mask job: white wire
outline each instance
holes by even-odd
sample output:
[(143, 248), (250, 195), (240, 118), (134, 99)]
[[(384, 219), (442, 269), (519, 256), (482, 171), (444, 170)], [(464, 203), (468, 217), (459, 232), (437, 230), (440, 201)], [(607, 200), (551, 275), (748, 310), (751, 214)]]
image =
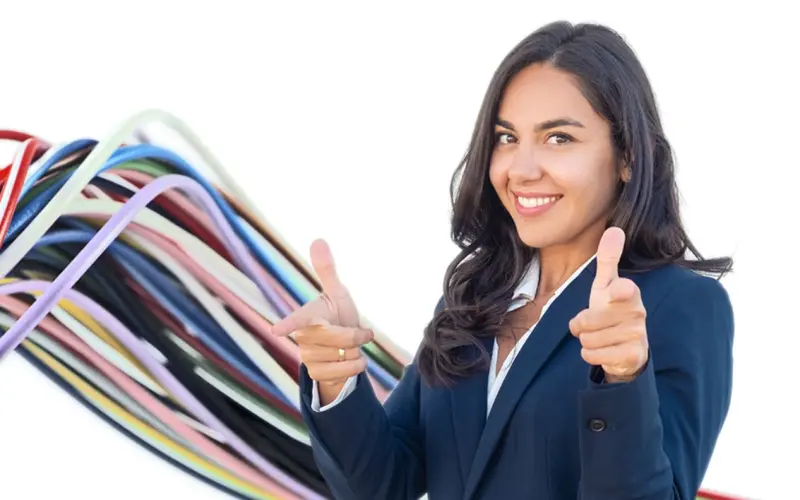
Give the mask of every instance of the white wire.
[(59, 307), (54, 307), (51, 313), (60, 323), (83, 341), (86, 345), (108, 361), (121, 371), (140, 384), (156, 394), (166, 397), (168, 393), (152, 378), (119, 352), (96, 335), (68, 312)]
[[(37, 216), (0, 255), (0, 277), (7, 276), (62, 214), (63, 209), (68, 206), (70, 201), (80, 197), (82, 191), (100, 171), (112, 154), (135, 132), (151, 124), (160, 124), (174, 131), (180, 136), (196, 151), (220, 182), (221, 186), (233, 196), (259, 221), (281, 247), (295, 256), (298, 263), (310, 275), (314, 275), (306, 259), (301, 257), (276, 229), (270, 225), (257, 207), (228, 173), (221, 163), (190, 128), (174, 115), (162, 110), (150, 109), (141, 112), (124, 121), (120, 126), (105, 139), (99, 142), (87, 157), (62, 186), (48, 204), (44, 206)], [(408, 359), (408, 354), (375, 327), (376, 340), (394, 353)], [(369, 321), (362, 315), (362, 324), (370, 325)]]
[(135, 234), (127, 236), (158, 260), (162, 265), (180, 281), (222, 328), (263, 373), (267, 375), (290, 401), (299, 403), (299, 385), (263, 348), (225, 309), (221, 303), (196, 279), (168, 254), (147, 240)]
[[(199, 238), (173, 223), (168, 219), (149, 209), (144, 209), (135, 215), (133, 223), (142, 225), (160, 234), (166, 235), (177, 244), (194, 260), (201, 263), (227, 288), (238, 295), (246, 303), (270, 322), (276, 321), (278, 315), (260, 293), (255, 283), (240, 270), (209, 247)], [(66, 216), (98, 216), (107, 219), (120, 210), (124, 203), (113, 200), (104, 200), (80, 198), (71, 202), (60, 214)], [(134, 231), (126, 230), (126, 238)]]
[[(129, 410), (133, 415), (147, 423), (180, 444), (197, 452), (195, 448), (162, 423), (141, 405), (92, 367), (80, 360), (57, 342), (39, 330), (33, 330), (28, 338), (72, 370), (76, 372), (120, 404)], [(8, 329), (13, 323), (13, 318), (8, 322), (9, 316), (4, 314), (0, 318), (0, 324)]]

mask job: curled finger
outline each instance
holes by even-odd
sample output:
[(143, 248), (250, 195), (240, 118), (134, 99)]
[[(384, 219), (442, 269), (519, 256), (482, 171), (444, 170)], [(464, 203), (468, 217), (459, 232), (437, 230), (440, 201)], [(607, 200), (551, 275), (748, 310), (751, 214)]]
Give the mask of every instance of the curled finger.
[(599, 330), (580, 332), (579, 339), (583, 347), (589, 349), (596, 349), (621, 344), (639, 339), (645, 335), (645, 330), (644, 325), (634, 322), (626, 322)]
[(332, 308), (330, 300), (324, 295), (320, 295), (319, 297), (311, 301), (273, 325), (271, 330), (274, 335), (281, 336), (286, 336), (292, 333), (320, 322), (328, 322), (332, 320), (335, 312)]
[(333, 325), (314, 325), (298, 330), (295, 334), (295, 341), (299, 344), (308, 344), (326, 347), (341, 348), (357, 348), (372, 341), (374, 337), (374, 333), (371, 329), (367, 329), (358, 327), (345, 327)]
[(360, 348), (338, 348), (325, 346), (321, 346), (313, 344), (302, 344), (300, 347), (300, 355), (302, 362), (307, 363), (334, 362), (352, 361), (361, 358), (363, 354)]
[(336, 381), (340, 381), (361, 373), (366, 370), (367, 364), (367, 359), (363, 356), (357, 359), (338, 362), (325, 362), (305, 363), (306, 368), (310, 378), (319, 382)]

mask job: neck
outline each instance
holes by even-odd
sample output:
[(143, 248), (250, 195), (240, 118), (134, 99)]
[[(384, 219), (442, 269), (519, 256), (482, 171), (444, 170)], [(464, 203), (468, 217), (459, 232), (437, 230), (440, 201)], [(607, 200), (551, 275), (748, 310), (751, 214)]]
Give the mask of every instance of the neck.
[(596, 253), (598, 245), (604, 230), (603, 226), (591, 228), (569, 243), (539, 249), (540, 272), (539, 289), (541, 294), (551, 294), (559, 287), (568, 280), (571, 275)]

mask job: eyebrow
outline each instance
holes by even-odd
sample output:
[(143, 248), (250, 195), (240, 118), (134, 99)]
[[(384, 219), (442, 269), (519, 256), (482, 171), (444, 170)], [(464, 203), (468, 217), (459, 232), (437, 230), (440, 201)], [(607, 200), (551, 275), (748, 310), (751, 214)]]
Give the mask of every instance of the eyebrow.
[[(558, 118), (539, 123), (534, 128), (535, 132), (540, 132), (559, 127), (570, 126), (584, 128), (586, 127), (579, 121), (566, 117), (564, 118)], [(501, 118), (497, 118), (497, 125), (510, 130), (516, 130), (511, 123)]]

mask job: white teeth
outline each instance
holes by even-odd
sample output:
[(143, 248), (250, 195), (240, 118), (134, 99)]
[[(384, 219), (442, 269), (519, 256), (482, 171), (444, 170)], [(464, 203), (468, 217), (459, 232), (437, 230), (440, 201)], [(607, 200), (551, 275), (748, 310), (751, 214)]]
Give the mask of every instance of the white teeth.
[(526, 208), (533, 208), (541, 206), (555, 202), (559, 198), (556, 196), (550, 196), (552, 197), (531, 198), (517, 197), (520, 205)]

